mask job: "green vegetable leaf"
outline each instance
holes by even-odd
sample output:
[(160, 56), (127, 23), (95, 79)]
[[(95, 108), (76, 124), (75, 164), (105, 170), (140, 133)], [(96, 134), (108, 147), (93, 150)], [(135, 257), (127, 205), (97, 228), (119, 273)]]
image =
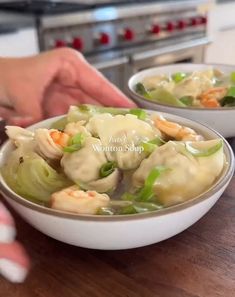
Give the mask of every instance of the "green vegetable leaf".
[(227, 96), (231, 97), (235, 97), (235, 86), (231, 86), (233, 87), (230, 87), (228, 91)]
[(231, 72), (230, 77), (231, 81), (235, 83), (235, 72)]
[(235, 106), (235, 97), (229, 96), (224, 97), (220, 102), (220, 105), (223, 107), (230, 107)]
[(116, 162), (112, 162), (110, 161), (106, 163), (101, 166), (100, 171), (100, 177), (103, 178), (108, 176), (112, 173), (113, 173), (115, 169), (117, 166)]
[(197, 157), (206, 157), (210, 156), (214, 154), (218, 151), (223, 147), (223, 141), (221, 140), (219, 140), (217, 144), (209, 148), (205, 149), (200, 149), (202, 150), (192, 147), (192, 146), (189, 142), (185, 143), (185, 146), (186, 150), (194, 156)]
[(193, 97), (191, 96), (183, 96), (185, 97), (181, 97), (179, 100), (184, 104), (187, 106), (192, 106), (193, 102)]
[(143, 84), (139, 82), (138, 84), (137, 82), (135, 89), (137, 93), (143, 96), (147, 99), (151, 99), (151, 97), (148, 91)]
[(147, 114), (143, 109), (135, 108), (134, 109), (130, 109), (129, 112), (129, 113), (134, 115), (138, 117), (138, 119), (143, 120), (145, 120), (147, 115)]
[(158, 88), (154, 90), (149, 92), (152, 101), (154, 101), (164, 104), (166, 104), (181, 107), (185, 107), (186, 105), (179, 100), (169, 92), (163, 88)]
[(186, 73), (180, 72), (176, 72), (178, 73), (174, 73), (172, 76), (172, 80), (173, 79), (175, 83), (179, 83), (180, 82), (186, 77)]

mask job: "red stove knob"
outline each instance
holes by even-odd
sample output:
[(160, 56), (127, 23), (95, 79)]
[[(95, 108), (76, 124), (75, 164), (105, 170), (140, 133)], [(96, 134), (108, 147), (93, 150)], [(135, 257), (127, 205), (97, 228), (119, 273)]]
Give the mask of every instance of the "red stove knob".
[(190, 26), (196, 26), (200, 25), (200, 20), (196, 17), (195, 17), (191, 19), (190, 22)]
[(133, 30), (129, 28), (126, 28), (124, 31), (123, 38), (128, 41), (132, 41), (135, 37), (135, 34)]
[(166, 29), (169, 33), (170, 32), (174, 31), (175, 27), (175, 26), (173, 22), (168, 22), (166, 26)]
[(80, 51), (82, 51), (84, 46), (83, 41), (81, 38), (77, 37), (75, 37), (72, 42), (72, 47), (77, 50)]
[(207, 23), (207, 17), (205, 16), (201, 16), (203, 17), (200, 17), (198, 22), (203, 25), (206, 25)]
[(57, 48), (66, 47), (67, 45), (65, 41), (61, 40), (59, 40), (59, 39), (55, 41), (55, 47)]
[(159, 34), (161, 30), (161, 27), (160, 26), (155, 24), (154, 26), (153, 24), (150, 30), (151, 33), (154, 34)]
[(100, 33), (99, 39), (99, 43), (102, 45), (108, 45), (110, 42), (110, 36), (106, 33)]
[(177, 29), (182, 30), (184, 30), (187, 26), (187, 24), (185, 20), (179, 20), (177, 23)]

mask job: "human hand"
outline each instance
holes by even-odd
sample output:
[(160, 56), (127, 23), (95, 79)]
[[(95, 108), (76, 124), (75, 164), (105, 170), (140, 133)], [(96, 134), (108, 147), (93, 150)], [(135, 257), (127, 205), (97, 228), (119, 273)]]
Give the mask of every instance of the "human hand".
[(80, 103), (101, 104), (106, 106), (125, 107), (133, 107), (136, 105), (127, 98), (124, 94), (108, 81), (94, 68), (85, 60), (81, 54), (74, 50), (66, 48), (46, 52), (36, 56), (24, 58), (9, 58), (0, 60), (0, 67), (2, 75), (0, 77), (1, 92), (0, 107), (0, 116), (5, 119), (9, 124), (25, 126), (42, 119), (45, 117), (50, 117), (66, 113), (70, 105), (74, 105)]
[(22, 282), (25, 278), (27, 274), (29, 267), (29, 260), (22, 246), (18, 242), (14, 241), (15, 235), (15, 229), (14, 222), (8, 211), (6, 209), (0, 201), (0, 274), (8, 279), (13, 282)]

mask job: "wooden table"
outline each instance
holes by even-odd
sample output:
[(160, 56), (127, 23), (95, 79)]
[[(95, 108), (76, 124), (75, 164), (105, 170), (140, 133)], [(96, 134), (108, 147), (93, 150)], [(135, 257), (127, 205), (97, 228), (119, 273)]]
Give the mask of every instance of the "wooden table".
[(70, 246), (49, 238), (37, 231), (14, 214), (17, 223), (18, 233), (18, 238), (25, 246), (32, 260), (32, 269), (25, 283), (20, 285), (14, 285), (0, 278), (0, 296), (5, 297), (140, 297), (218, 297), (235, 297), (235, 176), (232, 180), (226, 191), (215, 206), (198, 222), (186, 231), (166, 241), (142, 248), (119, 251), (105, 251), (91, 250)]
[(25, 283), (20, 285), (14, 285), (0, 278), (0, 296), (9, 297), (112, 297), (135, 297), (140, 296), (153, 297), (194, 297), (198, 296), (209, 297), (230, 297), (235, 296), (235, 176), (224, 194), (219, 201), (204, 218), (186, 231), (166, 241), (142, 248), (120, 251), (105, 251), (91, 250), (70, 246), (49, 238), (37, 231), (14, 214), (17, 222), (18, 232), (18, 238), (25, 246), (32, 260), (32, 269)]

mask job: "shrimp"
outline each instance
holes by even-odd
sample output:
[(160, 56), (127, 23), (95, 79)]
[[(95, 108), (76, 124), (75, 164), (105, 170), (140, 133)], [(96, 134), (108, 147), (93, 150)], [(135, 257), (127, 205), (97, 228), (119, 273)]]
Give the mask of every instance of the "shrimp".
[(227, 88), (225, 87), (214, 87), (216, 88), (212, 88), (202, 93), (199, 97), (200, 100), (202, 105), (206, 107), (220, 107), (219, 101), (225, 96), (227, 92)]
[(203, 140), (203, 137), (202, 136), (197, 134), (193, 129), (183, 126), (174, 122), (168, 121), (164, 118), (161, 115), (154, 120), (156, 126), (159, 130), (167, 135), (176, 139), (177, 140), (182, 140), (186, 141), (187, 140), (194, 141), (198, 141)]
[(54, 129), (49, 129), (51, 130), (40, 128), (35, 131), (35, 135), (36, 149), (37, 151), (40, 155), (49, 159), (59, 160), (63, 155), (63, 149), (68, 143), (70, 136), (67, 134)]
[(107, 194), (101, 194), (95, 191), (86, 191), (80, 190), (79, 186), (75, 185), (68, 188), (62, 190), (58, 192), (53, 193), (51, 197), (51, 207), (54, 209), (80, 214), (96, 214), (99, 208), (108, 206), (110, 198)]
[(50, 135), (54, 143), (62, 147), (63, 147), (67, 146), (69, 138), (71, 137), (66, 133), (56, 130), (51, 130), (50, 133)]

